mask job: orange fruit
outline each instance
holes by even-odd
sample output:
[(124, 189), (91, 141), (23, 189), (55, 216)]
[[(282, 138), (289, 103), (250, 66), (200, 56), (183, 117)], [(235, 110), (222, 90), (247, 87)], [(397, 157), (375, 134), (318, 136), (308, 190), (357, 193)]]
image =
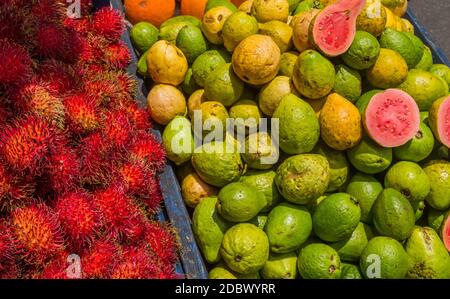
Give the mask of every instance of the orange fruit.
[(170, 18), (174, 15), (175, 7), (175, 0), (125, 0), (124, 3), (126, 16), (129, 21), (133, 24), (143, 21), (149, 22), (158, 27), (166, 20)]
[(190, 15), (195, 17), (201, 20), (203, 17), (206, 4), (208, 0), (181, 0), (181, 14), (184, 15)]

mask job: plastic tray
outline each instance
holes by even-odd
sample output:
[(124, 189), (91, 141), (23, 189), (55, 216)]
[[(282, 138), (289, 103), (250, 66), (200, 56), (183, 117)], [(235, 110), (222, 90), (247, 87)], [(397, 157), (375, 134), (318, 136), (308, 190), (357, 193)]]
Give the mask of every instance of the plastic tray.
[[(179, 255), (180, 261), (177, 265), (177, 273), (184, 275), (187, 278), (206, 279), (208, 275), (203, 259), (194, 238), (191, 227), (191, 220), (182, 198), (179, 184), (174, 172), (172, 164), (168, 163), (161, 175), (161, 183), (164, 200), (164, 209), (158, 213), (157, 218), (162, 221), (170, 221), (177, 230), (180, 237), (181, 248)], [(443, 51), (433, 40), (430, 34), (425, 27), (421, 25), (411, 9), (408, 9), (406, 17), (415, 26), (415, 33), (432, 51), (434, 62), (445, 64), (450, 66), (449, 60), (446, 56)], [(136, 76), (136, 65), (138, 58), (131, 44), (129, 33), (127, 30), (122, 37), (123, 41), (127, 43), (131, 50), (133, 60), (128, 69), (129, 73), (134, 76), (138, 82), (139, 90), (137, 96), (138, 102), (142, 105), (146, 105), (146, 96), (148, 92), (143, 80)], [(123, 12), (122, 0), (93, 0), (96, 8), (110, 5), (116, 9)], [(153, 132), (157, 138), (161, 139), (161, 128), (156, 126)]]

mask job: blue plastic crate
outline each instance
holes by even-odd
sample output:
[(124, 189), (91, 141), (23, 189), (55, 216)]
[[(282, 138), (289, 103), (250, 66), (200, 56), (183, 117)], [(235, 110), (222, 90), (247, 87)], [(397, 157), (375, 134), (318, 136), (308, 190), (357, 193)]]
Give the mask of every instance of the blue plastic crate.
[[(164, 207), (157, 215), (158, 220), (163, 221), (170, 221), (173, 226), (178, 232), (180, 239), (181, 247), (179, 255), (179, 261), (177, 264), (177, 273), (184, 275), (186, 278), (207, 279), (208, 275), (202, 256), (195, 241), (191, 227), (191, 220), (181, 195), (181, 190), (173, 169), (172, 164), (167, 164), (161, 176), (161, 184), (164, 200)], [(415, 26), (415, 34), (422, 39), (425, 44), (430, 48), (435, 63), (441, 63), (450, 66), (449, 60), (444, 53), (433, 40), (429, 32), (421, 25), (411, 9), (408, 9), (406, 17)], [(138, 90), (137, 99), (140, 105), (146, 106), (146, 97), (148, 91), (143, 80), (136, 76), (137, 63), (138, 58), (132, 46), (128, 31), (126, 31), (121, 39), (130, 47), (132, 54), (132, 62), (127, 71), (135, 77), (138, 83)], [(121, 0), (94, 0), (94, 4), (96, 9), (106, 6), (111, 6), (122, 12), (124, 11)], [(156, 125), (152, 133), (160, 140), (161, 136), (162, 128)]]

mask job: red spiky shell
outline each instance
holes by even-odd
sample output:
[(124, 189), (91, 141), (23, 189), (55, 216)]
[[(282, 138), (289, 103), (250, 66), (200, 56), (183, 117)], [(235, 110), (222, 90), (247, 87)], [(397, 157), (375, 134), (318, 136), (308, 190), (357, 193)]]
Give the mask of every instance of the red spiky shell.
[(114, 279), (144, 279), (155, 278), (157, 272), (157, 267), (156, 263), (148, 251), (144, 246), (134, 247), (133, 245), (128, 247), (124, 248), (120, 261), (114, 270), (112, 277)]
[(35, 2), (32, 6), (31, 13), (35, 19), (41, 22), (61, 22), (62, 19), (66, 11), (62, 3), (54, 0), (41, 0)]
[(27, 181), (27, 178), (15, 175), (13, 171), (12, 171), (5, 165), (3, 161), (0, 161), (0, 210), (5, 210), (9, 211), (15, 208), (23, 206), (30, 202), (30, 197), (34, 191), (34, 187), (33, 183)]
[(79, 81), (72, 66), (61, 61), (53, 59), (49, 59), (42, 62), (38, 70), (38, 80), (45, 82), (51, 92), (52, 91), (55, 95), (62, 96), (70, 93), (74, 90), (78, 88)]
[(2, 62), (0, 65), (0, 85), (5, 85), (18, 84), (22, 82), (31, 76), (33, 63), (28, 53), (19, 45), (9, 41), (3, 38), (0, 42), (0, 57), (2, 57)]
[(28, 170), (34, 173), (39, 173), (43, 170), (42, 166), (46, 164), (51, 146), (58, 144), (60, 137), (55, 127), (51, 125), (48, 121), (35, 115), (31, 115), (17, 121), (12, 125), (5, 128), (0, 137), (2, 152), (7, 163), (14, 169), (19, 171)]
[(131, 161), (135, 161), (149, 167), (155, 168), (157, 170), (162, 170), (165, 164), (165, 152), (163, 148), (159, 142), (155, 138), (152, 134), (142, 131), (138, 131), (135, 135), (128, 148)]
[(11, 231), (1, 219), (0, 226), (0, 272), (3, 272), (7, 266), (11, 263), (13, 257), (14, 251), (14, 245), (12, 236)]
[(58, 222), (53, 211), (46, 206), (42, 205), (32, 205), (34, 206), (25, 207), (14, 210), (11, 214), (10, 225), (17, 251), (23, 260), (30, 264), (41, 264), (63, 249), (63, 243)]
[(114, 9), (108, 7), (104, 7), (96, 12), (93, 16), (92, 21), (92, 28), (95, 33), (106, 38), (111, 41), (117, 41), (121, 36), (125, 28), (124, 24), (124, 20), (122, 14), (118, 11)]
[(0, 39), (7, 39), (11, 41), (17, 42), (21, 42), (23, 37), (23, 33), (22, 28), (19, 24), (23, 23), (23, 11), (13, 6), (2, 6), (0, 9)]
[(52, 58), (68, 62), (74, 62), (78, 57), (80, 49), (80, 39), (76, 31), (68, 29), (59, 24), (41, 24), (38, 29), (36, 35), (36, 54), (42, 58)]
[(159, 181), (159, 179), (156, 173), (152, 175), (147, 177), (146, 186), (146, 190), (145, 194), (141, 194), (139, 198), (143, 201), (147, 208), (147, 212), (151, 215), (153, 215), (159, 208), (163, 200), (163, 198)]
[(49, 158), (47, 167), (49, 176), (49, 180), (51, 185), (54, 192), (59, 193), (63, 193), (77, 188), (80, 182), (81, 164), (79, 157), (73, 149), (67, 146), (61, 146), (53, 150)]
[(146, 227), (145, 235), (144, 239), (150, 247), (151, 250), (165, 263), (173, 264), (177, 259), (177, 252), (178, 244), (175, 235), (174, 230), (166, 224), (155, 222), (150, 222)]
[(97, 192), (94, 196), (94, 203), (100, 214), (106, 230), (115, 237), (125, 237), (134, 240), (140, 237), (143, 233), (144, 221), (144, 217), (142, 213), (130, 197), (126, 195), (122, 188), (115, 186), (110, 186), (109, 188)]
[(124, 164), (117, 167), (116, 171), (118, 182), (124, 187), (125, 191), (131, 194), (138, 194), (145, 193), (148, 178), (150, 175), (149, 171), (140, 164), (128, 162)]
[(55, 124), (58, 128), (63, 129), (65, 122), (65, 115), (64, 106), (60, 98), (52, 95), (57, 92), (51, 90), (49, 85), (42, 82), (38, 82), (37, 80), (32, 80), (32, 81), (20, 87), (14, 96), (16, 107), (17, 105), (18, 110), (26, 113), (35, 114), (44, 118)]
[(101, 122), (101, 115), (97, 105), (94, 99), (85, 94), (79, 93), (81, 94), (74, 94), (69, 96), (64, 99), (64, 104), (66, 111), (66, 118), (68, 123), (68, 127), (75, 133), (83, 133), (90, 132), (96, 129), (100, 126)]
[(131, 134), (133, 126), (129, 118), (127, 113), (123, 111), (110, 111), (106, 112), (104, 125), (103, 132), (107, 140), (113, 144), (119, 147), (123, 147), (129, 142), (131, 138)]
[(113, 269), (118, 259), (118, 254), (119, 254), (117, 245), (109, 240), (100, 239), (100, 240), (95, 241), (91, 248), (82, 258), (83, 278), (96, 278), (105, 279), (110, 278)]
[(131, 55), (129, 50), (125, 43), (121, 41), (106, 46), (104, 49), (103, 62), (111, 68), (116, 69), (123, 69), (127, 67), (131, 62)]
[(126, 103), (121, 104), (119, 109), (126, 111), (130, 119), (133, 123), (134, 127), (138, 130), (149, 131), (152, 127), (151, 121), (150, 120), (151, 118), (149, 113), (147, 109), (141, 108), (138, 105), (135, 101), (131, 101)]
[(112, 166), (109, 157), (109, 153), (111, 145), (105, 141), (104, 137), (99, 133), (94, 133), (82, 139), (78, 148), (81, 159), (81, 177), (82, 183), (105, 186), (110, 181), (112, 172)]
[(83, 35), (87, 35), (87, 32), (88, 34), (90, 28), (89, 28), (91, 24), (89, 18), (85, 17), (81, 18), (78, 18), (66, 17), (63, 22), (64, 26), (65, 26), (74, 30), (80, 34)]
[[(82, 277), (77, 277), (77, 273), (69, 272), (72, 270), (79, 271), (81, 267), (81, 262), (79, 266), (75, 266), (70, 257), (70, 253), (66, 251), (62, 251), (52, 258), (52, 260), (47, 263), (42, 270), (40, 270), (32, 274), (32, 279), (71, 279), (80, 278)], [(73, 269), (74, 266), (78, 268)]]
[(58, 197), (55, 204), (55, 209), (67, 240), (76, 251), (93, 240), (96, 232), (100, 225), (99, 220), (99, 216), (92, 204), (92, 200), (91, 196), (83, 191), (76, 191)]

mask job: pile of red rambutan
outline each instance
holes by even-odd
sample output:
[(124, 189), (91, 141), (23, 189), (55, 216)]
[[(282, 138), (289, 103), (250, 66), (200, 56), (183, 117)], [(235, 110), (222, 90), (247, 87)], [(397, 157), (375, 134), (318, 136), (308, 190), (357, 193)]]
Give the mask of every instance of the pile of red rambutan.
[[(165, 154), (160, 144), (149, 131), (151, 127), (150, 115), (134, 101), (136, 82), (124, 71), (131, 59), (128, 48), (120, 39), (124, 29), (124, 20), (120, 13), (110, 8), (105, 8), (77, 19), (66, 17), (65, 0), (35, 0), (27, 1), (9, 0), (6, 5), (0, 4), (0, 56), (3, 60), (0, 69), (0, 278), (175, 278), (175, 264), (177, 257), (177, 244), (174, 232), (169, 225), (157, 222), (154, 218), (162, 199), (158, 176), (165, 164)], [(92, 8), (89, 0), (83, 1), (82, 13), (87, 13)]]

